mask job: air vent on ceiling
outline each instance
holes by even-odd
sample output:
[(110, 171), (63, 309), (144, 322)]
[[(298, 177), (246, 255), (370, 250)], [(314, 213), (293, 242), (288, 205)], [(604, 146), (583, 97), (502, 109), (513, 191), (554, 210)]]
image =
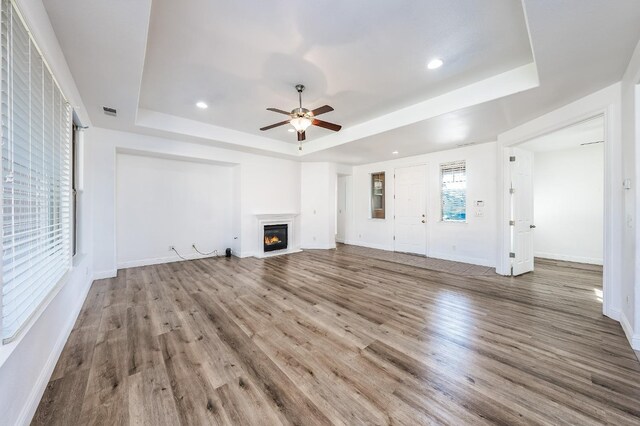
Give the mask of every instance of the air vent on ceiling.
[(117, 110), (114, 108), (103, 106), (103, 110), (106, 115), (115, 116), (113, 117), (117, 116)]
[(584, 146), (595, 144), (604, 143), (604, 142), (602, 139), (601, 141), (597, 141), (591, 142), (582, 143), (579, 145)]
[(464, 143), (456, 145), (458, 147), (463, 147), (470, 146), (475, 144), (474, 142), (470, 142), (468, 143)]

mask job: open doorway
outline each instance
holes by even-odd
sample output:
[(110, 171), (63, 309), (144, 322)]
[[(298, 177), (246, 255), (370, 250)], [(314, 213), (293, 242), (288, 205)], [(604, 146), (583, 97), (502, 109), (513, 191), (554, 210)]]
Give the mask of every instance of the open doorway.
[(351, 208), (348, 201), (351, 199), (351, 190), (352, 176), (339, 174), (337, 179), (336, 198), (336, 237), (335, 239), (337, 243), (345, 243), (347, 239), (347, 232), (349, 219), (351, 212)]
[(519, 147), (533, 151), (533, 203), (534, 233), (533, 255), (535, 259), (549, 259), (603, 266), (604, 194), (604, 124), (603, 115), (593, 118), (530, 141)]
[(604, 115), (598, 115), (532, 139), (510, 148), (509, 163), (510, 244), (511, 274), (517, 276), (533, 271), (536, 264), (546, 265), (561, 264), (583, 269), (591, 269), (598, 277), (599, 288), (593, 289), (602, 299), (602, 266), (604, 262), (605, 133)]

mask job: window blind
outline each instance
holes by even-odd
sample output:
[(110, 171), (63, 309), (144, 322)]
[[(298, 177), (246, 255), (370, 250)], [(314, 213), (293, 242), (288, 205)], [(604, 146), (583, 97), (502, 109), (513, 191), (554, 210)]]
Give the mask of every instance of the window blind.
[(448, 163), (440, 165), (441, 187), (441, 217), (442, 221), (466, 221), (466, 164), (463, 160), (456, 162)]
[(0, 32), (2, 61), (1, 66), (2, 172), (2, 240), (3, 246), (1, 324), (3, 343), (14, 339), (29, 320), (40, 308), (70, 268), (70, 162), (71, 112), (68, 104), (30, 35), (16, 8), (10, 0), (1, 0)]

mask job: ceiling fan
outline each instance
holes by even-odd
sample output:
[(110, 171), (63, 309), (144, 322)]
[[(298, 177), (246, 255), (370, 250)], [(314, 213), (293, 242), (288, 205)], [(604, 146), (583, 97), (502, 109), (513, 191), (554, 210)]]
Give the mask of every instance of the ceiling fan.
[(309, 126), (313, 125), (335, 131), (339, 131), (342, 126), (317, 119), (314, 117), (334, 110), (331, 106), (327, 105), (311, 110), (302, 107), (302, 102), (301, 97), (302, 93), (305, 89), (305, 85), (299, 84), (295, 86), (299, 96), (299, 107), (294, 109), (290, 112), (275, 108), (267, 108), (267, 110), (289, 116), (290, 118), (284, 121), (267, 126), (260, 129), (262, 131), (269, 130), (276, 127), (287, 124), (291, 124), (296, 131), (299, 144), (299, 150), (302, 150), (302, 141), (306, 140), (305, 132)]

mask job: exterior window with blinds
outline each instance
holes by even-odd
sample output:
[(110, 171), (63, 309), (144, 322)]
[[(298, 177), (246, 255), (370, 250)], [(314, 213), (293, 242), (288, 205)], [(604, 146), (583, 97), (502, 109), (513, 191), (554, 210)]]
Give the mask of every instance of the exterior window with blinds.
[(440, 165), (441, 198), (441, 220), (459, 222), (466, 221), (466, 163), (463, 161), (448, 163)]
[(1, 70), (2, 194), (2, 228), (3, 260), (1, 302), (1, 335), (4, 343), (13, 340), (33, 316), (39, 311), (70, 268), (70, 160), (71, 114), (70, 108), (14, 5), (8, 0), (2, 0), (0, 4)]

